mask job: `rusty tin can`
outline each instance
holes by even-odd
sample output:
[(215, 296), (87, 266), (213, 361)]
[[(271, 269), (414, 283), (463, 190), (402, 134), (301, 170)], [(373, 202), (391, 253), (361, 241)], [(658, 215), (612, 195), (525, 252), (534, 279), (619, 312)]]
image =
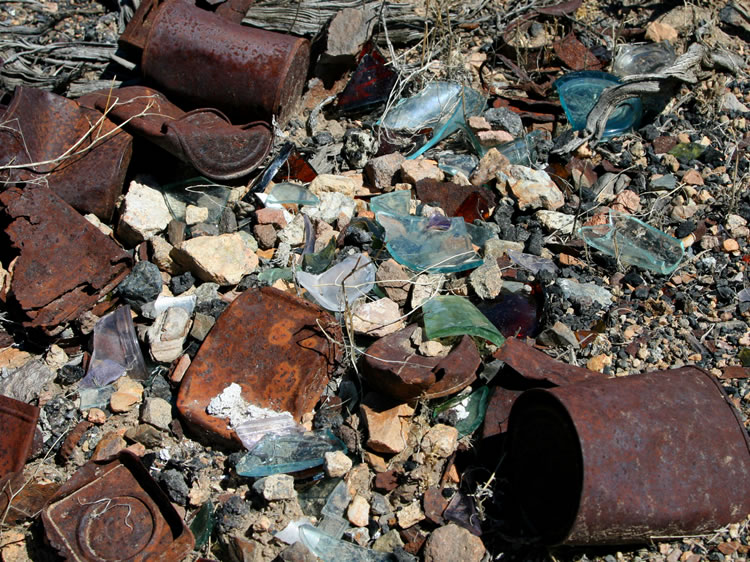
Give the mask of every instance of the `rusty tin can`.
[(127, 451), (122, 451), (114, 458), (99, 462), (91, 461), (78, 470), (58, 491), (41, 514), (48, 541), (66, 560), (96, 561), (113, 560), (150, 561), (155, 560), (168, 562), (181, 560), (193, 549), (194, 537), (167, 497), (136, 456)]
[(750, 441), (738, 415), (718, 382), (709, 374), (693, 366), (678, 369), (584, 383), (550, 389), (531, 389), (520, 396), (513, 405), (509, 422), (511, 483), (527, 523), (546, 544), (615, 544), (646, 541), (658, 537), (690, 535), (710, 531), (747, 516), (750, 510)]
[(300, 99), (309, 66), (310, 46), (306, 39), (235, 24), (215, 14), (198, 8), (186, 0), (168, 0), (159, 9), (151, 26), (142, 59), (142, 65), (145, 75), (156, 82), (160, 89), (180, 102), (196, 107), (214, 107), (224, 112), (233, 120), (270, 119), (274, 114), (282, 125), (289, 119)]
[(33, 406), (5, 396), (0, 395), (0, 427), (2, 431), (0, 439), (0, 478), (23, 468), (31, 451), (35, 429), (39, 415), (39, 409)]

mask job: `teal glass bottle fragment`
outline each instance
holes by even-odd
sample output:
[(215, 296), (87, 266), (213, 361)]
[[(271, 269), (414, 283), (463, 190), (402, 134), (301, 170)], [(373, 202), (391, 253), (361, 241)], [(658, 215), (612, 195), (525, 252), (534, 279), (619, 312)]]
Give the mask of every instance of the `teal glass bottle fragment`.
[(301, 185), (288, 182), (283, 182), (273, 186), (271, 189), (267, 199), (267, 204), (287, 204), (310, 205), (316, 205), (320, 203), (320, 199), (305, 187)]

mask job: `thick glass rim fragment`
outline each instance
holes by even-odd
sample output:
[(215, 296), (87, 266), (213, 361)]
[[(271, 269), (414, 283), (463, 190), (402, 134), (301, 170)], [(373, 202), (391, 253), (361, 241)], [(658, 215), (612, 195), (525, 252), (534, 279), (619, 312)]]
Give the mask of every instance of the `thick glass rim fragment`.
[(620, 46), (615, 57), (612, 69), (614, 74), (622, 78), (633, 75), (656, 73), (673, 63), (676, 58), (675, 50), (668, 40), (654, 43), (627, 44)]
[[(612, 74), (600, 71), (578, 71), (566, 74), (555, 81), (555, 86), (558, 92), (561, 104), (574, 131), (585, 130), (587, 118), (604, 90), (621, 83), (620, 79)], [(619, 104), (612, 112), (606, 124), (602, 138), (612, 138), (638, 126), (642, 116), (642, 104), (639, 98), (634, 97), (626, 100)]]
[(327, 310), (338, 312), (342, 312), (358, 298), (370, 292), (374, 286), (376, 268), (371, 259), (364, 254), (356, 254), (348, 257), (321, 274), (317, 275), (301, 271), (295, 272), (298, 283), (305, 288), (316, 303)]
[(426, 129), (433, 129), (433, 135), (427, 143), (407, 158), (414, 159), (460, 129), (468, 131), (467, 118), (481, 113), (486, 103), (486, 97), (478, 91), (455, 82), (435, 81), (429, 83), (417, 94), (401, 100), (387, 112), (376, 124), (388, 129), (415, 132)]
[(425, 336), (430, 340), (453, 336), (469, 335), (484, 338), (499, 347), (505, 342), (505, 338), (477, 307), (472, 304), (467, 298), (455, 295), (443, 295), (432, 298), (423, 304), (423, 316)]
[(630, 215), (610, 209), (608, 221), (605, 225), (585, 226), (578, 228), (579, 234), (587, 244), (613, 257), (625, 264), (633, 265), (666, 275), (675, 271), (683, 258), (685, 250), (682, 241), (671, 236)]

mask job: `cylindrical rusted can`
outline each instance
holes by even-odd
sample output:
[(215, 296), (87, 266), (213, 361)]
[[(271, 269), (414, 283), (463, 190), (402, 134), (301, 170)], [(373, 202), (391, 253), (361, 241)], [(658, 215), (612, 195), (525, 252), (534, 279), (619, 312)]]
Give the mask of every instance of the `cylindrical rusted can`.
[(299, 101), (309, 67), (310, 47), (306, 39), (244, 26), (230, 22), (210, 12), (203, 10), (184, 0), (168, 0), (160, 8), (152, 24), (142, 58), (142, 64), (145, 75), (156, 82), (161, 90), (180, 101), (195, 107), (216, 107), (235, 120), (270, 119), (274, 114), (282, 124), (287, 121)]
[(511, 481), (525, 520), (546, 544), (613, 544), (645, 541), (653, 537), (702, 533), (742, 519), (750, 513), (750, 442), (738, 414), (713, 376), (692, 366), (678, 369), (584, 383), (550, 389), (532, 389), (521, 395), (512, 406), (509, 423)]

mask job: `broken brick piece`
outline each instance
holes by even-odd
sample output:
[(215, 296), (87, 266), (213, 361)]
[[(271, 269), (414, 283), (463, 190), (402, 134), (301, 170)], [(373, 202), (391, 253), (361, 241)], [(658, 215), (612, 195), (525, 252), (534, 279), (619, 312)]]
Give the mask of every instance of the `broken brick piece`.
[(0, 226), (5, 233), (4, 243), (0, 243), (0, 258), (7, 269), (14, 261), (12, 283), (7, 298), (8, 307), (21, 316), (23, 325), (28, 328), (40, 328), (49, 334), (58, 333), (61, 324), (73, 320), (93, 307), (100, 298), (115, 287), (130, 272), (131, 258), (112, 239), (106, 236), (47, 187), (29, 183), (24, 189), (12, 187), (0, 194)]
[(207, 414), (206, 409), (210, 401), (233, 382), (241, 386), (243, 399), (253, 405), (291, 413), (298, 421), (314, 407), (327, 383), (341, 349), (327, 335), (337, 342), (342, 340), (340, 328), (331, 315), (311, 303), (272, 287), (244, 291), (222, 314), (205, 340), (182, 381), (176, 406), (187, 423), (202, 437), (229, 445), (239, 446), (240, 442), (234, 431), (228, 427), (228, 420)]

